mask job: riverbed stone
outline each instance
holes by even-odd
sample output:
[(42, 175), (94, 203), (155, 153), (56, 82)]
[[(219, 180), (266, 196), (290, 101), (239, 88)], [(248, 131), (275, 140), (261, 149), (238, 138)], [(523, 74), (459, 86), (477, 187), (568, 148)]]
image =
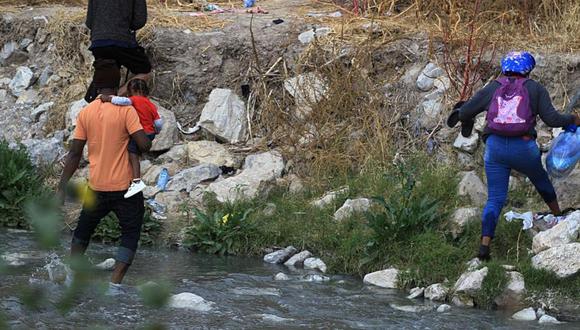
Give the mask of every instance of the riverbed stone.
[(472, 154), (477, 148), (479, 140), (479, 134), (476, 132), (472, 132), (472, 134), (468, 137), (463, 137), (460, 132), (455, 140), (453, 144), (454, 147), (458, 149), (466, 152)]
[(195, 141), (187, 143), (187, 154), (190, 162), (207, 163), (234, 168), (237, 168), (241, 165), (225, 146), (215, 141)]
[(526, 293), (524, 277), (521, 273), (514, 271), (507, 271), (506, 276), (510, 279), (507, 285), (500, 296), (496, 297), (494, 301), (498, 307), (507, 308), (512, 308), (520, 305)]
[(208, 186), (207, 191), (214, 194), (219, 202), (234, 202), (239, 200), (250, 199), (255, 197), (267, 191), (269, 187), (277, 178), (281, 177), (284, 167), (284, 161), (280, 153), (276, 151), (270, 151), (268, 152), (251, 155), (246, 158), (243, 168), (240, 174), (234, 176), (220, 181), (213, 182)]
[(112, 258), (109, 258), (94, 266), (96, 269), (100, 270), (109, 271), (114, 269), (116, 261)]
[(539, 324), (560, 324), (563, 322), (558, 321), (555, 317), (545, 314), (540, 317), (538, 321)]
[(537, 269), (542, 269), (554, 272), (558, 277), (563, 278), (572, 276), (576, 274), (580, 271), (580, 243), (576, 242), (563, 245), (556, 246), (539, 253), (532, 258), (532, 266)]
[(449, 311), (451, 310), (451, 306), (447, 304), (443, 304), (439, 306), (436, 311), (440, 313), (444, 313)]
[(567, 216), (565, 220), (559, 223), (555, 226), (534, 236), (533, 240), (532, 249), (535, 254), (553, 247), (570, 243), (576, 241), (580, 233), (580, 211), (575, 211), (575, 212)]
[(263, 260), (267, 263), (276, 264), (281, 264), (288, 260), (289, 259), (296, 253), (297, 253), (297, 249), (292, 246), (289, 246), (284, 249), (281, 249), (271, 253), (265, 255)]
[(389, 306), (394, 309), (405, 312), (413, 313), (417, 313), (431, 311), (432, 307), (421, 305), (403, 305), (391, 303)]
[(187, 309), (193, 310), (201, 312), (209, 312), (212, 308), (213, 302), (206, 301), (205, 299), (199, 296), (188, 292), (184, 292), (179, 294), (173, 295), (170, 299), (168, 305), (170, 308)]
[(331, 205), (340, 197), (348, 194), (349, 190), (349, 186), (345, 186), (333, 191), (331, 191), (326, 193), (319, 199), (311, 202), (311, 206), (312, 205), (319, 208), (324, 208), (330, 205)]
[(383, 270), (367, 274), (364, 276), (363, 281), (365, 284), (369, 284), (385, 288), (397, 289), (398, 285), (398, 279), (400, 271), (394, 268), (391, 268)]
[(312, 253), (306, 250), (292, 256), (291, 258), (284, 263), (285, 266), (292, 267), (296, 267), (303, 264), (305, 260), (311, 257), (312, 257)]
[(462, 274), (456, 282), (454, 286), (454, 292), (461, 294), (466, 294), (472, 296), (476, 295), (481, 288), (483, 281), (486, 276), (488, 272), (488, 267), (481, 268), (482, 269)]
[(23, 66), (18, 67), (15, 75), (9, 84), (9, 88), (13, 95), (16, 97), (20, 96), (30, 85), (32, 81), (34, 74), (30, 68)]
[(213, 164), (200, 164), (193, 167), (182, 171), (173, 176), (167, 186), (167, 190), (191, 192), (199, 183), (217, 178), (221, 173), (221, 171), (219, 167)]
[(532, 321), (536, 320), (536, 314), (534, 308), (530, 307), (519, 311), (512, 315), (512, 319), (520, 321)]
[(421, 287), (416, 287), (411, 289), (408, 296), (406, 297), (409, 299), (415, 299), (423, 297), (424, 295), (425, 288)]
[(452, 304), (458, 307), (474, 307), (474, 302), (473, 298), (467, 295), (463, 294), (455, 294), (452, 298)]
[(429, 286), (425, 289), (424, 296), (427, 299), (434, 301), (445, 301), (448, 294), (449, 290), (446, 286), (440, 283), (436, 283)]
[(480, 211), (479, 208), (475, 208), (471, 207), (472, 208), (460, 208), (455, 211), (451, 217), (450, 222), (450, 231), (453, 237), (453, 238), (457, 238), (462, 234), (465, 228), (469, 223), (479, 221), (479, 215)]
[(179, 139), (178, 133), (177, 122), (175, 115), (173, 112), (163, 107), (157, 103), (156, 104), (159, 115), (164, 122), (163, 127), (160, 133), (158, 133), (152, 143), (150, 151), (157, 152), (171, 149), (174, 145)]
[(289, 276), (284, 273), (280, 272), (274, 276), (274, 280), (277, 281), (286, 281), (290, 280)]
[(302, 281), (309, 282), (325, 282), (330, 281), (330, 278), (327, 276), (322, 275), (318, 274), (307, 274), (302, 277)]
[(434, 86), (436, 79), (444, 74), (444, 71), (434, 63), (428, 63), (419, 75), (416, 82), (416, 85), (418, 89), (425, 92), (431, 90)]
[(326, 273), (327, 269), (327, 268), (326, 264), (319, 258), (315, 258), (312, 257), (305, 259), (303, 264), (305, 269), (310, 269), (317, 270), (323, 273)]
[(458, 186), (458, 196), (468, 196), (472, 203), (477, 206), (481, 207), (485, 205), (487, 198), (487, 190), (484, 184), (480, 178), (475, 171), (471, 171), (467, 172), (463, 172), (461, 181)]
[(217, 88), (210, 93), (208, 102), (204, 106), (198, 125), (202, 127), (214, 135), (228, 142), (234, 144), (245, 140), (248, 127), (246, 112), (246, 107), (244, 103), (232, 90)]
[(329, 88), (319, 74), (312, 72), (311, 73), (307, 73), (288, 79), (284, 83), (284, 87), (288, 93), (293, 96), (297, 107), (297, 115), (301, 118), (310, 113), (313, 105), (317, 103), (324, 98)]
[(338, 209), (334, 214), (334, 220), (341, 221), (350, 217), (355, 214), (367, 212), (371, 206), (371, 200), (366, 198), (358, 198), (356, 199), (347, 199), (343, 205), (343, 206)]

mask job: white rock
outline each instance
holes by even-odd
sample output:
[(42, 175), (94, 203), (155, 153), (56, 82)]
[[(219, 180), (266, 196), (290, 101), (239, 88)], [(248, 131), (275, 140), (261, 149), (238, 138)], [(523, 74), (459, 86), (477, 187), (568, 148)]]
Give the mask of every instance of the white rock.
[(5, 101), (7, 97), (7, 91), (3, 89), (0, 89), (0, 103)]
[(3, 45), (3, 46), (1, 50), (0, 51), (0, 64), (3, 64), (5, 60), (7, 60), (18, 47), (17, 43), (13, 41), (10, 41)]
[(306, 274), (302, 279), (302, 281), (309, 282), (325, 282), (330, 281), (330, 278), (326, 276), (318, 274)]
[(40, 76), (38, 81), (40, 86), (42, 86), (43, 87), (48, 85), (50, 79), (53, 74), (52, 68), (50, 66), (46, 66), (43, 70)]
[(72, 130), (76, 125), (77, 120), (78, 116), (82, 109), (83, 109), (89, 104), (83, 99), (81, 99), (70, 104), (67, 117), (66, 118), (66, 124), (69, 129)]
[(438, 284), (433, 284), (429, 286), (425, 289), (424, 296), (427, 299), (434, 301), (445, 301), (446, 298), (448, 294), (449, 290), (447, 287), (440, 283), (436, 283)]
[(116, 261), (112, 258), (109, 258), (94, 266), (97, 269), (101, 270), (105, 270), (109, 271), (114, 269)]
[[(426, 129), (430, 129), (434, 128), (437, 124), (440, 116), (443, 110), (443, 105), (437, 94), (433, 96), (437, 97), (434, 99), (428, 99), (422, 102), (419, 107), (420, 114), (419, 119), (420, 125)], [(431, 98), (431, 96), (428, 97)]]
[(571, 276), (578, 273), (580, 270), (580, 243), (570, 243), (565, 245), (560, 245), (541, 252), (533, 257), (532, 258), (532, 266), (537, 269), (542, 269), (554, 272), (558, 277), (563, 278)]
[(416, 287), (412, 289), (411, 288), (409, 295), (406, 297), (409, 299), (414, 299), (418, 298), (423, 297), (425, 289), (426, 288), (420, 287)]
[(410, 87), (415, 85), (418, 77), (424, 67), (424, 64), (418, 63), (414, 63), (410, 68), (406, 70), (404, 74), (399, 81)]
[(285, 90), (294, 97), (298, 110), (297, 115), (301, 118), (311, 112), (312, 106), (324, 98), (328, 90), (328, 86), (320, 76), (319, 74), (312, 72), (310, 73), (306, 73), (286, 80), (284, 83)]
[(0, 87), (5, 87), (9, 86), (9, 85), (11, 81), (11, 79), (7, 78), (0, 78)]
[(317, 258), (308, 258), (304, 260), (304, 268), (307, 269), (311, 269), (318, 270), (323, 273), (326, 273), (327, 269), (326, 265), (321, 259)]
[(451, 306), (446, 304), (444, 304), (440, 305), (437, 309), (437, 312), (442, 313), (443, 313), (447, 312), (451, 310)]
[(242, 172), (236, 176), (212, 183), (208, 186), (207, 191), (215, 194), (218, 201), (223, 202), (233, 202), (241, 200), (254, 198), (267, 189), (268, 184), (270, 184), (280, 177), (284, 168), (284, 161), (281, 155), (275, 151), (272, 151), (263, 153), (251, 155), (246, 158)]
[(482, 264), (483, 263), (479, 260), (480, 259), (476, 257), (474, 258), (473, 258), (467, 262), (466, 263), (467, 267), (468, 267), (467, 269), (469, 272), (477, 270)]
[(484, 133), (483, 132), (487, 123), (486, 118), (486, 114), (484, 113), (482, 113), (475, 117), (474, 129), (478, 132), (480, 133)]
[(432, 310), (432, 308), (427, 306), (413, 305), (404, 305), (394, 304), (390, 304), (388, 305), (392, 308), (400, 311), (413, 313), (424, 312)]
[(155, 103), (157, 107), (160, 116), (164, 122), (163, 127), (160, 133), (156, 135), (155, 139), (153, 141), (152, 146), (150, 151), (154, 152), (167, 150), (171, 149), (178, 140), (178, 131), (176, 118), (173, 112), (161, 106), (157, 103)]
[(544, 315), (539, 318), (539, 324), (560, 324), (563, 322), (558, 321), (556, 318), (549, 315)]
[(293, 246), (289, 246), (284, 249), (279, 250), (268, 254), (263, 258), (264, 262), (274, 264), (281, 264), (283, 263), (293, 256), (297, 251)]
[(452, 303), (456, 306), (461, 307), (474, 307), (474, 299), (466, 295), (460, 294), (462, 295), (454, 295), (452, 299)]
[(220, 168), (213, 164), (201, 164), (196, 166), (182, 171), (178, 173), (172, 178), (168, 184), (167, 189), (169, 191), (182, 191), (184, 190), (188, 192), (192, 191), (199, 183), (217, 178), (221, 173)]
[(188, 309), (194, 310), (202, 312), (207, 312), (211, 310), (213, 303), (208, 301), (197, 295), (188, 292), (184, 292), (176, 295), (174, 295), (170, 298), (168, 306), (171, 308)]
[(441, 76), (434, 80), (434, 85), (437, 90), (443, 93), (447, 91), (451, 87), (451, 83), (450, 79), (446, 76)]
[(53, 163), (65, 155), (66, 153), (63, 146), (63, 140), (56, 137), (48, 139), (28, 139), (21, 142), (26, 148), (30, 158), (32, 162), (38, 165), (45, 164), (51, 164)]
[(334, 214), (334, 219), (338, 221), (344, 220), (357, 213), (361, 213), (365, 212), (369, 210), (371, 206), (371, 200), (366, 198), (360, 198), (356, 199), (347, 199), (343, 205), (343, 206), (338, 209)]
[(324, 37), (325, 36), (332, 32), (332, 29), (328, 27), (316, 27), (318, 28), (308, 30), (304, 32), (303, 32), (298, 36), (298, 40), (303, 44), (307, 44), (311, 42), (316, 38)]
[(444, 71), (434, 63), (429, 63), (423, 70), (419, 75), (416, 82), (417, 88), (422, 91), (428, 91), (432, 89), (434, 85), (436, 79), (444, 74)]
[(312, 253), (306, 250), (296, 254), (284, 263), (285, 266), (291, 266), (295, 267), (300, 265), (304, 263), (304, 261), (312, 256)]
[(453, 146), (458, 149), (469, 153), (473, 153), (477, 148), (479, 140), (479, 135), (477, 132), (473, 132), (470, 136), (466, 138), (461, 135), (461, 133), (460, 132), (454, 142)]
[(532, 321), (536, 320), (536, 314), (534, 308), (530, 307), (522, 310), (512, 315), (512, 318), (516, 320), (523, 321)]
[(340, 188), (337, 190), (328, 192), (321, 198), (310, 203), (312, 205), (319, 208), (324, 208), (334, 203), (336, 199), (347, 194), (348, 194), (349, 190), (348, 186)]
[(464, 172), (461, 180), (458, 187), (458, 196), (469, 196), (470, 200), (474, 205), (481, 206), (485, 205), (487, 198), (487, 190), (481, 179), (479, 177), (474, 171)]
[(580, 211), (576, 211), (569, 215), (566, 219), (555, 226), (534, 236), (533, 240), (532, 249), (535, 254), (553, 247), (570, 243), (576, 241), (580, 232)]
[(519, 305), (522, 301), (526, 292), (524, 278), (522, 274), (514, 271), (510, 271), (505, 273), (509, 277), (509, 281), (506, 287), (503, 291), (501, 295), (495, 298), (495, 303), (500, 307), (504, 307), (515, 306)]
[(203, 109), (198, 125), (215, 135), (225, 140), (230, 143), (237, 143), (246, 139), (247, 125), (246, 107), (243, 101), (230, 89), (214, 89), (210, 94), (209, 99)]
[(462, 234), (465, 228), (469, 223), (479, 221), (481, 220), (479, 218), (480, 212), (478, 208), (460, 208), (455, 211), (452, 216), (450, 220), (450, 231), (453, 237), (456, 238)]
[(286, 281), (290, 280), (289, 276), (281, 272), (279, 273), (278, 273), (274, 276), (274, 280), (277, 281)]
[(398, 282), (399, 270), (392, 268), (387, 269), (371, 273), (364, 276), (363, 281), (366, 284), (370, 284), (381, 287), (394, 289), (398, 287)]
[(284, 318), (271, 314), (259, 314), (258, 316), (263, 320), (269, 322), (278, 323), (285, 322), (289, 322), (294, 321), (294, 319)]
[[(188, 154), (187, 153), (187, 145), (183, 144), (175, 145), (168, 151), (159, 156), (157, 159), (158, 162), (169, 163), (167, 162), (176, 163), (185, 163), (187, 159)], [(201, 163), (206, 163), (204, 162), (198, 162)], [(191, 164), (194, 165), (196, 164)]]
[(33, 77), (33, 73), (31, 69), (27, 67), (21, 66), (18, 67), (15, 75), (11, 81), (9, 87), (13, 95), (17, 97), (30, 86)]
[(187, 154), (190, 162), (209, 163), (219, 166), (223, 166), (237, 168), (239, 165), (235, 158), (225, 146), (215, 141), (195, 141), (187, 143)]
[(473, 296), (480, 290), (484, 279), (488, 273), (488, 269), (489, 268), (485, 267), (479, 270), (470, 272), (463, 273), (455, 283), (454, 290), (457, 293), (461, 293)]
[(55, 102), (46, 102), (48, 103), (44, 103), (34, 109), (31, 113), (31, 117), (35, 122), (39, 120), (40, 116), (51, 109), (53, 107), (54, 103)]

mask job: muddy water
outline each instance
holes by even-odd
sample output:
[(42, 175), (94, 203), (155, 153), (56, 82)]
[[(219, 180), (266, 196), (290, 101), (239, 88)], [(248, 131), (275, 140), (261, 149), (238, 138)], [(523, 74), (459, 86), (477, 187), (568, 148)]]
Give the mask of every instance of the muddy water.
[[(71, 310), (61, 314), (54, 304), (64, 290), (64, 286), (51, 283), (43, 267), (47, 262), (47, 254), (37, 249), (30, 234), (4, 231), (0, 233), (0, 251), (9, 260), (8, 274), (0, 275), (0, 309), (13, 329), (46, 328), (50, 329), (109, 328), (134, 329), (153, 324), (161, 324), (170, 329), (215, 328), (238, 329), (295, 329), (318, 328), (355, 329), (366, 328), (399, 329), (514, 329), (547, 328), (534, 322), (524, 323), (510, 320), (508, 315), (497, 312), (456, 308), (442, 314), (435, 311), (436, 306), (419, 300), (407, 300), (401, 292), (364, 286), (359, 279), (345, 276), (332, 276), (328, 282), (307, 282), (303, 280), (304, 273), (290, 272), (282, 266), (267, 265), (257, 258), (222, 258), (214, 256), (195, 255), (184, 252), (142, 249), (127, 277), (128, 293), (121, 297), (105, 297), (98, 294), (98, 283), (106, 283), (110, 274), (103, 271), (94, 271), (95, 286), (76, 299)], [(150, 281), (165, 281), (171, 284), (173, 293), (192, 292), (213, 303), (211, 311), (206, 312), (169, 308), (154, 310), (144, 306), (135, 286)], [(41, 286), (48, 301), (32, 312), (21, 301), (21, 287)], [(93, 261), (101, 261), (114, 255), (113, 247), (92, 244), (88, 254)], [(281, 271), (290, 275), (291, 281), (279, 282), (273, 280), (273, 275)], [(411, 306), (419, 311), (409, 312), (397, 310), (394, 305)], [(558, 325), (559, 329), (577, 329), (577, 324)], [(62, 248), (56, 254), (65, 255), (67, 240), (64, 239)]]

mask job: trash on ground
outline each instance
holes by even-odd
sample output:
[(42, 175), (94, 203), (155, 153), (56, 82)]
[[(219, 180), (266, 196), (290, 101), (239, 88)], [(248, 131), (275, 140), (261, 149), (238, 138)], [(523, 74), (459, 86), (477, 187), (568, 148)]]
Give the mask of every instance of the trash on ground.
[(158, 177), (157, 183), (157, 187), (163, 191), (165, 190), (170, 179), (170, 176), (167, 168), (163, 168), (159, 174)]
[(165, 214), (167, 210), (167, 207), (163, 204), (158, 202), (153, 199), (150, 199), (146, 201), (147, 206), (149, 206), (153, 212), (152, 211), (152, 216), (156, 218), (156, 219), (160, 219), (162, 220), (166, 219)]
[(504, 215), (507, 221), (510, 222), (514, 220), (514, 219), (523, 220), (523, 230), (527, 230), (532, 228), (533, 226), (533, 212), (518, 213), (513, 211), (510, 211), (504, 214)]

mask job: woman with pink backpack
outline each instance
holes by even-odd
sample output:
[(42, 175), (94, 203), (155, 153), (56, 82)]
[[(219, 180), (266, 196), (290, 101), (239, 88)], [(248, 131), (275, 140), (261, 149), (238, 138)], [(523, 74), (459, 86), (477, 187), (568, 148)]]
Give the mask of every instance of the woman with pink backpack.
[(546, 171), (542, 166), (541, 154), (536, 141), (537, 134), (535, 128), (537, 115), (550, 127), (563, 127), (569, 130), (575, 130), (580, 123), (580, 118), (576, 115), (561, 115), (553, 106), (548, 92), (540, 83), (528, 78), (535, 65), (535, 58), (529, 52), (510, 52), (501, 61), (502, 76), (480, 89), (469, 101), (457, 103), (448, 120), (448, 125), (453, 128), (460, 120), (462, 124), (462, 135), (470, 137), (475, 117), (483, 111), (487, 111), (487, 121), (483, 136), (486, 145), (484, 159), (488, 188), (488, 199), (482, 213), (482, 236), (478, 256), (480, 260), (490, 260), (490, 246), (501, 211), (507, 198), (510, 173), (512, 169), (527, 176), (555, 216), (561, 213), (554, 188)]

